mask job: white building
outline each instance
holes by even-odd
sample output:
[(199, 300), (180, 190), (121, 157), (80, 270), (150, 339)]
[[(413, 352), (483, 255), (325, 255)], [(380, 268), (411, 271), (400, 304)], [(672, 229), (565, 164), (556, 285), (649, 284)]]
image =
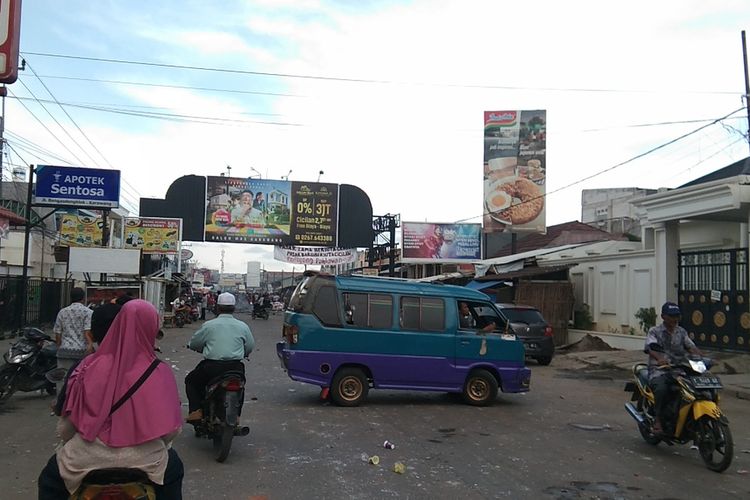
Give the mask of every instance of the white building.
[(628, 233), (633, 235), (640, 236), (641, 232), (639, 217), (631, 201), (657, 192), (656, 190), (632, 187), (628, 188), (586, 189), (582, 192), (581, 208), (581, 222), (591, 225), (608, 232), (618, 234)]

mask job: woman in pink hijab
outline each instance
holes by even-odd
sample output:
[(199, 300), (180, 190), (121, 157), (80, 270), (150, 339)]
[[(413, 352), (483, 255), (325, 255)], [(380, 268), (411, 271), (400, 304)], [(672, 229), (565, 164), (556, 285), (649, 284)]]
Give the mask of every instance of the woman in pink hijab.
[(158, 499), (181, 499), (182, 463), (170, 444), (181, 429), (181, 407), (175, 378), (169, 366), (157, 360), (154, 351), (156, 337), (159, 329), (159, 318), (156, 309), (145, 300), (131, 300), (122, 307), (97, 351), (84, 359), (69, 377), (65, 404), (58, 428), (64, 444), (50, 460), (39, 478), (39, 499), (65, 498), (79, 487), (84, 477), (92, 470), (114, 467), (136, 468), (144, 471), (155, 485)]

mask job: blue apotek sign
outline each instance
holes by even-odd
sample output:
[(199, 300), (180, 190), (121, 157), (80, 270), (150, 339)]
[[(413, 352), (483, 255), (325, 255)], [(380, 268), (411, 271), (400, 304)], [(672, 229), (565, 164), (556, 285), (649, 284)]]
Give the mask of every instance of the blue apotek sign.
[(120, 182), (120, 171), (114, 170), (38, 165), (35, 170), (37, 176), (34, 197), (34, 205), (73, 206), (93, 208), (119, 208)]

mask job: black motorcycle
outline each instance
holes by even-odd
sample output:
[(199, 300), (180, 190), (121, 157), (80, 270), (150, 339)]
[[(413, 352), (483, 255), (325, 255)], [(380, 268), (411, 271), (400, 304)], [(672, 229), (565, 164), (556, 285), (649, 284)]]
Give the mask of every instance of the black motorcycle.
[(239, 425), (239, 419), (244, 399), (244, 376), (242, 372), (234, 371), (228, 371), (210, 381), (206, 388), (206, 396), (202, 404), (203, 417), (200, 421), (193, 423), (196, 437), (205, 437), (213, 440), (215, 457), (218, 462), (224, 462), (229, 454), (233, 437), (249, 435), (249, 427)]
[(15, 391), (30, 392), (39, 390), (44, 391), (51, 395), (55, 393), (55, 386), (47, 377), (56, 370), (56, 357), (57, 347), (50, 337), (38, 328), (27, 327), (23, 329), (22, 337), (11, 346), (4, 356), (5, 364), (0, 370), (0, 404), (5, 402)]
[(252, 319), (259, 319), (257, 318), (268, 320), (269, 316), (268, 307), (257, 304), (253, 306), (252, 314), (251, 315)]

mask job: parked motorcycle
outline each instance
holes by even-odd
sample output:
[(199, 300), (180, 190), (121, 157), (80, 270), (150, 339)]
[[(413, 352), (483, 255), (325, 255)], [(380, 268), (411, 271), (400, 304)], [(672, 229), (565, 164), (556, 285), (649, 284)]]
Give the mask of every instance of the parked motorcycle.
[(156, 495), (153, 484), (149, 479), (146, 473), (138, 469), (120, 468), (108, 468), (91, 471), (85, 476), (80, 486), (69, 499), (74, 500), (84, 500), (101, 498), (127, 500), (155, 499)]
[(200, 421), (193, 424), (196, 437), (204, 437), (212, 439), (215, 455), (215, 459), (219, 462), (224, 462), (229, 455), (233, 436), (248, 436), (250, 427), (238, 425), (244, 398), (244, 378), (242, 372), (228, 371), (222, 375), (210, 381), (206, 388), (206, 396), (202, 404), (203, 417)]
[(631, 401), (625, 404), (626, 411), (636, 420), (642, 437), (648, 444), (657, 445), (662, 441), (669, 445), (693, 442), (698, 448), (701, 458), (709, 469), (716, 472), (722, 472), (730, 466), (733, 455), (733, 442), (728, 420), (722, 413), (719, 407), (719, 391), (723, 387), (718, 377), (711, 375), (706, 364), (708, 360), (688, 359), (673, 361), (670, 366), (664, 368), (674, 380), (662, 419), (663, 434), (654, 434), (653, 429), (655, 416), (654, 409), (654, 395), (648, 384), (648, 368), (646, 364), (636, 364), (633, 368), (633, 381), (626, 384), (625, 391), (632, 392)]
[(8, 352), (4, 354), (5, 364), (0, 370), (0, 404), (5, 402), (15, 391), (30, 392), (40, 390), (51, 394), (55, 394), (55, 386), (46, 376), (56, 369), (56, 357), (57, 347), (50, 337), (38, 328), (27, 327), (23, 329), (21, 338), (10, 347)]

